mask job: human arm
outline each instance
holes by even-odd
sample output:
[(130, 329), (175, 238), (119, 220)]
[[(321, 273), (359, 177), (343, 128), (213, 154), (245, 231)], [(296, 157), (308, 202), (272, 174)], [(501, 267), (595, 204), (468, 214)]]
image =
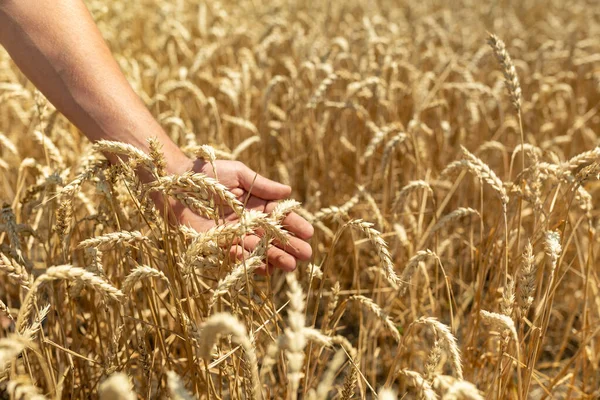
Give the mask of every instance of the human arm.
[[(191, 170), (214, 176), (212, 169), (205, 163), (187, 158), (179, 148), (168, 136), (133, 90), (122, 73), (85, 6), (81, 0), (0, 0), (0, 41), (23, 72), (44, 95), (75, 125), (92, 141), (104, 139), (125, 142), (148, 153), (148, 139), (154, 137), (162, 144), (167, 172), (176, 174)], [(245, 165), (235, 162), (221, 161), (218, 166), (219, 180), (237, 195), (241, 196), (252, 188), (252, 195), (248, 201), (248, 207), (270, 211), (274, 201), (290, 196), (290, 188), (257, 175)], [(285, 219), (284, 224), (295, 236), (284, 250), (269, 249), (269, 260), (275, 265), (287, 270), (293, 269), (297, 260), (310, 258), (310, 247), (303, 239), (308, 239), (312, 234), (312, 227), (300, 217), (294, 214)], [(200, 230), (208, 228), (210, 223), (178, 204), (173, 204), (179, 221)], [(256, 238), (250, 237), (245, 249), (251, 251)]]

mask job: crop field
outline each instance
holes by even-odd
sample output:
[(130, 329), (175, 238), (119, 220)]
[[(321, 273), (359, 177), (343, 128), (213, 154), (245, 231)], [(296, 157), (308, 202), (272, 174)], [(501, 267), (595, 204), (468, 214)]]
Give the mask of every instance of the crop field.
[[(90, 0), (85, 2), (130, 84), (169, 135), (189, 155), (207, 160), (240, 160), (260, 174), (291, 186), (294, 193), (268, 214), (247, 209), (216, 181), (200, 175), (165, 176), (159, 145), (149, 154), (112, 142), (91, 143), (37, 91), (0, 47), (0, 399), (462, 399), (600, 399), (600, 269), (599, 206), (600, 142), (600, 10), (595, 1), (364, 1), (238, 1)], [(256, 273), (272, 240), (285, 240), (284, 217), (293, 210), (314, 225), (311, 262), (299, 262), (294, 272)], [(174, 197), (215, 218), (216, 227), (201, 232), (169, 222), (153, 204), (150, 194)], [(242, 260), (231, 256), (228, 246), (254, 231), (262, 237), (259, 247)], [(217, 212), (225, 203), (238, 214), (238, 222), (225, 224)], [(134, 171), (144, 168), (156, 181), (143, 185)], [(105, 154), (126, 154), (122, 162), (110, 165)]]

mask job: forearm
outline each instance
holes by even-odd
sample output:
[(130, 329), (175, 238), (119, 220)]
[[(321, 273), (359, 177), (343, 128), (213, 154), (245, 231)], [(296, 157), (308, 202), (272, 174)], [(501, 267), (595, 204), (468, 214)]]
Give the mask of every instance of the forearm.
[(92, 141), (104, 139), (125, 142), (146, 150), (148, 137), (156, 137), (163, 145), (168, 165), (176, 165), (183, 155), (177, 146), (171, 141), (126, 80), (82, 1), (78, 0), (0, 0), (0, 42), (7, 50), (20, 69), (53, 104)]

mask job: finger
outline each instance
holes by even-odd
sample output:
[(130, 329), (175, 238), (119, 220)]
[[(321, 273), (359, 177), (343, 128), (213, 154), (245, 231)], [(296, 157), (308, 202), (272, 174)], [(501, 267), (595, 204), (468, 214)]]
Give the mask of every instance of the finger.
[(291, 193), (291, 187), (266, 178), (256, 173), (244, 164), (240, 163), (238, 171), (238, 177), (241, 187), (253, 195), (268, 200), (277, 200), (287, 198)]
[(276, 247), (281, 249), (287, 253), (291, 255), (298, 260), (303, 261), (307, 261), (311, 259), (312, 255), (312, 249), (310, 245), (305, 241), (294, 237), (288, 236), (288, 243), (284, 245), (277, 241), (272, 242)]
[(268, 264), (270, 265), (267, 265), (265, 264), (256, 269), (255, 272), (258, 275), (265, 276), (269, 275), (272, 275), (274, 270), (275, 270), (275, 266)]
[[(272, 265), (283, 270), (284, 271), (289, 272), (295, 270), (296, 266), (296, 259), (291, 255), (285, 251), (273, 246), (270, 246), (267, 251), (267, 261), (269, 265)], [(260, 241), (259, 237), (255, 235), (249, 235), (245, 237), (244, 236), (242, 246), (248, 251), (252, 251), (256, 248)]]
[[(298, 260), (303, 261), (307, 261), (311, 259), (312, 255), (312, 249), (310, 245), (305, 241), (301, 239), (288, 235), (287, 236), (287, 242), (284, 244), (277, 240), (273, 240), (273, 245), (289, 254)], [(264, 237), (264, 231), (261, 229), (257, 229), (254, 234), (260, 238)]]
[[(308, 240), (313, 236), (314, 232), (314, 228), (308, 221), (297, 214), (293, 212), (291, 212), (283, 219), (282, 224), (285, 229), (289, 232), (293, 234), (297, 237), (301, 239)], [(277, 202), (269, 202), (265, 208), (265, 213), (271, 213), (276, 206), (277, 206)]]
[(230, 258), (233, 260), (241, 261), (250, 257), (250, 253), (244, 249), (241, 245), (235, 245), (231, 246), (230, 251)]

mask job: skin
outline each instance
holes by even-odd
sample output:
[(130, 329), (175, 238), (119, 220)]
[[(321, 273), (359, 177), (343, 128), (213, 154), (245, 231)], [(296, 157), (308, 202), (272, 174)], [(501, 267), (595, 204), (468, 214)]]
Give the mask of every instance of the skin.
[[(51, 103), (92, 141), (104, 139), (128, 143), (148, 152), (148, 139), (154, 137), (162, 144), (168, 173), (179, 174), (190, 170), (214, 177), (214, 172), (207, 162), (189, 159), (168, 136), (130, 86), (117, 64), (82, 0), (0, 0), (0, 41), (20, 69)], [(219, 180), (249, 208), (270, 213), (278, 201), (291, 195), (290, 187), (260, 176), (242, 163), (235, 161), (217, 161), (216, 166)], [(313, 227), (296, 213), (290, 213), (282, 223), (290, 233), (289, 242), (285, 247), (277, 243), (268, 250), (267, 257), (269, 268), (263, 266), (262, 273), (275, 267), (288, 271), (295, 270), (297, 261), (310, 259), (312, 251), (307, 241), (312, 237)], [(178, 222), (202, 231), (214, 226), (214, 222), (197, 215), (174, 200), (168, 198), (169, 206)], [(259, 236), (249, 235), (230, 250), (239, 258), (254, 250), (259, 241)], [(235, 222), (236, 216), (230, 211), (224, 216), (226, 221)], [(159, 210), (164, 210), (163, 198), (155, 198)], [(142, 175), (143, 180), (150, 179)]]

